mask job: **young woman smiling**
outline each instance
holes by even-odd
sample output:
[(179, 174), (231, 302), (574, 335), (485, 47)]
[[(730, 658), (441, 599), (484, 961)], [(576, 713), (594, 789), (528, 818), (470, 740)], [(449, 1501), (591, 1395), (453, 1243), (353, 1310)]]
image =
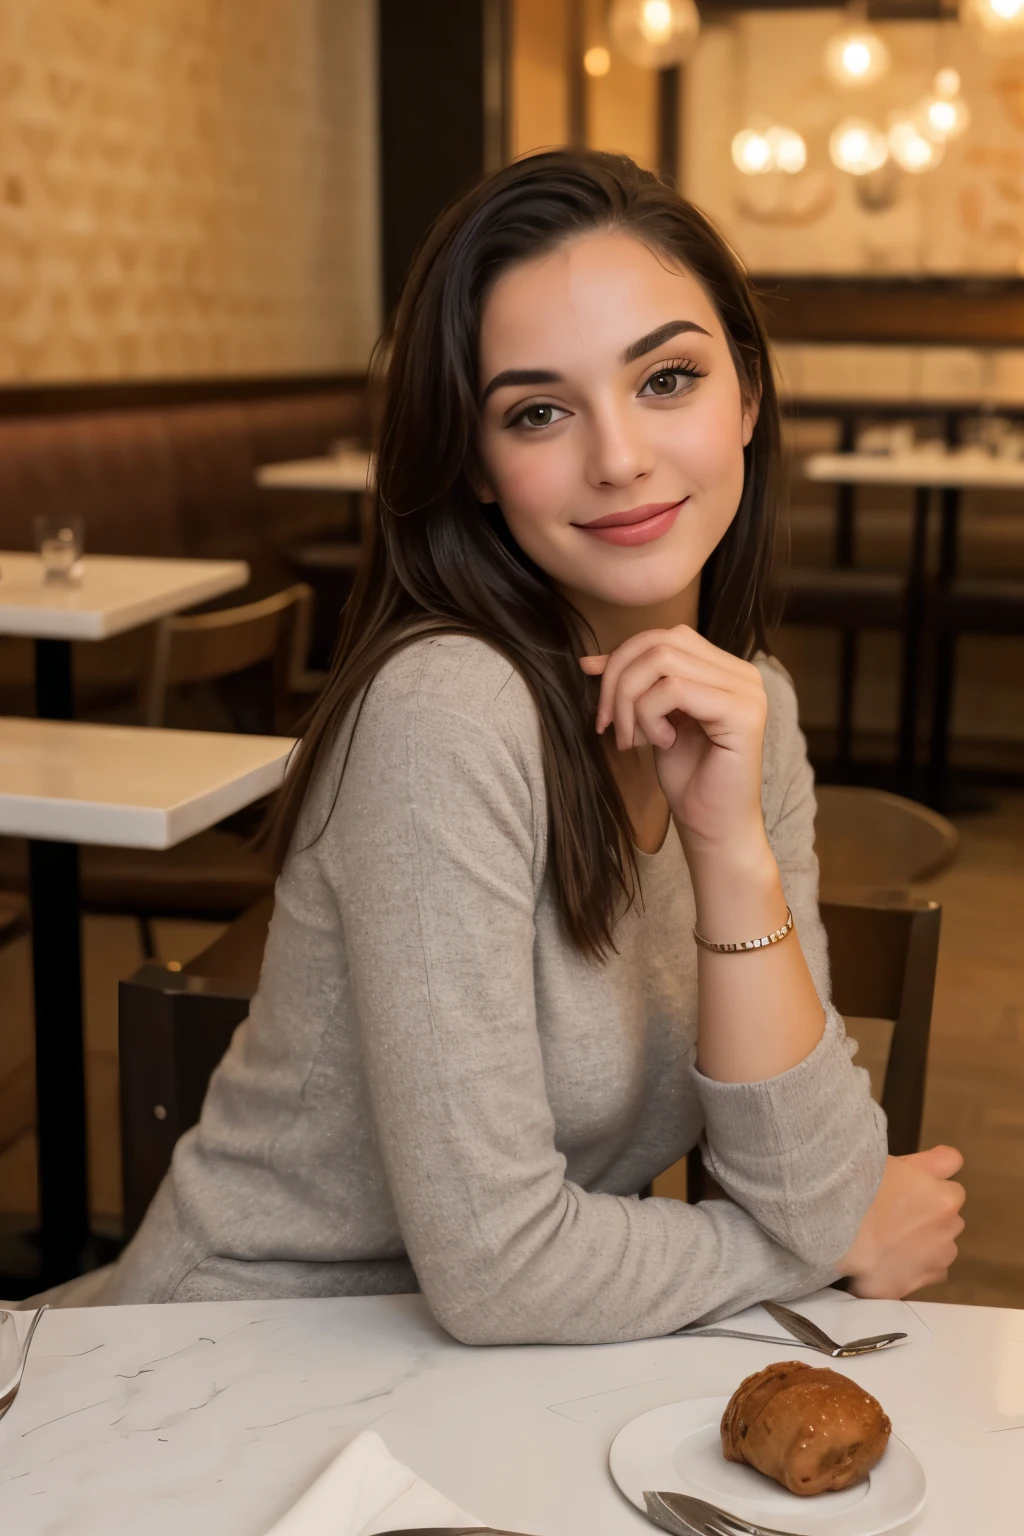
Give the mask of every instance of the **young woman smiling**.
[[(558, 151), (517, 162), (467, 195), (438, 221), (414, 264), (394, 330), (378, 465), (377, 522), (329, 683), (308, 728), (270, 831), (284, 859), (259, 990), (164, 1185), (102, 1299), (136, 1301), (423, 1291), (438, 1321), (465, 1342), (602, 1342), (666, 1333), (770, 1297), (797, 1297), (845, 1273), (863, 1295), (899, 1295), (945, 1274), (962, 1224), (954, 1150), (887, 1160), (884, 1124), (829, 1001), (826, 946), (816, 904), (812, 782), (788, 676), (766, 656), (765, 589), (776, 506), (778, 414), (766, 341), (738, 261), (697, 210), (624, 158)], [(706, 1161), (728, 1198), (694, 1206), (636, 1195), (702, 1137)]]

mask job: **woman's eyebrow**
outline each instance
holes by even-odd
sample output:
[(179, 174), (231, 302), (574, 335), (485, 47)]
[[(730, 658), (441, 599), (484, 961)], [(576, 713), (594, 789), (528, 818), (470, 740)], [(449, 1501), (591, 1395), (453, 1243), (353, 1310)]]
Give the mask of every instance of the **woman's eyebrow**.
[[(697, 332), (708, 337), (710, 333), (694, 321), (679, 319), (667, 322), (629, 345), (620, 356), (622, 364), (627, 365), (657, 348), (676, 335), (688, 332)], [(481, 409), (493, 392), (500, 388), (514, 386), (551, 384), (563, 382), (563, 376), (555, 371), (542, 369), (509, 369), (499, 373), (490, 380), (481, 396)]]
[(705, 329), (693, 321), (680, 319), (667, 322), (629, 345), (622, 354), (621, 359), (623, 365), (627, 365), (659, 347), (676, 335), (687, 332), (697, 332), (706, 336), (711, 336)]
[(561, 382), (563, 376), (551, 370), (531, 369), (508, 369), (494, 376), (484, 390), (480, 402), (482, 407), (490, 396), (496, 389), (504, 387), (540, 384), (551, 384)]

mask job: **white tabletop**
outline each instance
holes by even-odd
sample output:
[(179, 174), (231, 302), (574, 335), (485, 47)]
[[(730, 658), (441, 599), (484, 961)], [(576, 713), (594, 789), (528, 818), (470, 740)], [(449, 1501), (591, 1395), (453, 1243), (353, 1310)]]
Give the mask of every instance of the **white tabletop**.
[(982, 450), (969, 448), (953, 452), (941, 452), (933, 449), (889, 454), (847, 453), (829, 453), (812, 455), (804, 461), (802, 468), (805, 477), (812, 481), (832, 483), (902, 485), (917, 487), (936, 487), (1024, 489), (1024, 459), (1004, 459), (993, 457)]
[(273, 791), (283, 781), (291, 738), (0, 718), (0, 834), (100, 845), (162, 849), (171, 847)]
[[(466, 1348), (442, 1334), (419, 1296), (308, 1301), (217, 1303), (53, 1311), (40, 1324), (21, 1394), (0, 1426), (0, 1531), (33, 1536), (263, 1536), (357, 1431), (372, 1424), (395, 1456), (468, 1511), (504, 1529), (553, 1536), (650, 1536), (653, 1529), (616, 1491), (607, 1469), (608, 1446), (622, 1424), (651, 1408), (688, 1398), (729, 1394), (744, 1376), (779, 1358), (821, 1359), (797, 1347), (678, 1337), (605, 1347)], [(928, 1503), (903, 1536), (949, 1536), (1018, 1530), (1024, 1482), (1024, 1312), (924, 1304), (904, 1309), (914, 1328), (908, 1345), (837, 1365), (880, 1398), (900, 1436), (926, 1468)], [(874, 1333), (872, 1309), (893, 1304), (852, 1302), (858, 1333)]]
[(372, 478), (372, 456), (369, 452), (349, 450), (334, 456), (276, 463), (260, 467), (257, 472), (257, 482), (263, 487), (354, 492), (365, 492), (370, 486)]
[(0, 634), (70, 640), (101, 640), (246, 586), (250, 571), (246, 562), (93, 555), (85, 554), (82, 577), (76, 582), (45, 581), (39, 555), (0, 551)]

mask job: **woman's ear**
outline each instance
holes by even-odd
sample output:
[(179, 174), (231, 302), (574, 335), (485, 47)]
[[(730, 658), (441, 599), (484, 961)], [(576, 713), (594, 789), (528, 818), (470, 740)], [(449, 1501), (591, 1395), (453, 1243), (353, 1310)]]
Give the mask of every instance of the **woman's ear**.
[(483, 504), (492, 504), (497, 502), (497, 496), (479, 465), (473, 465), (466, 468), (466, 478), (471, 489), (477, 500)]
[(745, 407), (742, 419), (742, 441), (744, 448), (750, 445), (759, 415), (759, 400), (752, 402)]

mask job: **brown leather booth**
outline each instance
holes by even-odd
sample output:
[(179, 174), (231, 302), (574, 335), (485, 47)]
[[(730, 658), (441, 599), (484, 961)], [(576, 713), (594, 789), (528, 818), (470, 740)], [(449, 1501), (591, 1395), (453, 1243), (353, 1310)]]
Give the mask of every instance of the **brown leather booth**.
[[(252, 569), (252, 585), (224, 602), (247, 601), (290, 584), (295, 574), (284, 553), (289, 543), (329, 530), (339, 534), (351, 531), (349, 503), (345, 496), (260, 489), (255, 477), (259, 464), (322, 454), (337, 437), (365, 438), (368, 426), (365, 388), (357, 384), (302, 393), (293, 386), (276, 395), (166, 405), (6, 416), (0, 391), (0, 549), (22, 550), (32, 548), (32, 515), (74, 510), (84, 517), (86, 553), (247, 559)], [(143, 638), (136, 632), (104, 642), (75, 646), (76, 706), (80, 714), (134, 684), (139, 672)], [(32, 713), (32, 655), (29, 642), (0, 636), (0, 715)]]

